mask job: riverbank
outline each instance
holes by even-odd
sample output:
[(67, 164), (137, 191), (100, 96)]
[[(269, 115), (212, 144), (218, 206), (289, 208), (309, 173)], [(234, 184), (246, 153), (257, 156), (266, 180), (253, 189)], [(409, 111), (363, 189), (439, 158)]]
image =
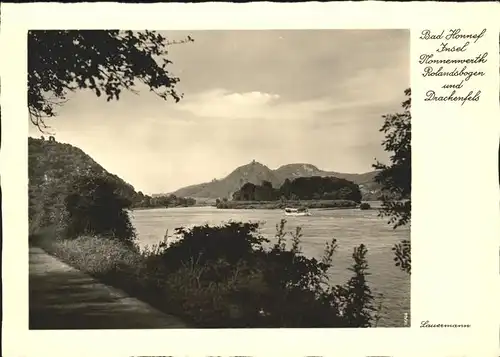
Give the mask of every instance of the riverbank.
[(141, 210), (160, 209), (182, 208), (196, 207), (200, 207), (197, 205), (185, 205), (167, 206), (163, 206), (159, 205), (161, 206), (156, 206), (138, 207), (131, 207), (130, 211), (131, 210), (139, 211)]
[(351, 209), (359, 207), (359, 204), (353, 201), (347, 200), (296, 200), (292, 201), (290, 200), (285, 202), (281, 201), (222, 201), (217, 203), (216, 206), (219, 209), (283, 209), (287, 207), (292, 208), (297, 208), (304, 207), (310, 209)]
[[(317, 294), (330, 294), (313, 284), (317, 274), (324, 276), (321, 269), (328, 268), (330, 264), (314, 267), (317, 262), (291, 252), (281, 252), (281, 243), (277, 246), (278, 251), (263, 250), (257, 229), (258, 225), (237, 223), (218, 227), (200, 226), (194, 232), (185, 232), (181, 245), (165, 249), (161, 246), (141, 251), (135, 247), (114, 239), (97, 236), (83, 236), (73, 239), (55, 239), (53, 233), (31, 237), (30, 242), (67, 264), (91, 276), (102, 283), (119, 289), (166, 314), (175, 316), (191, 326), (203, 328), (294, 327), (349, 327), (364, 326), (365, 322), (346, 320), (337, 314), (337, 309), (329, 305), (335, 301), (342, 301), (343, 297), (331, 296), (332, 301), (328, 302), (316, 298)], [(292, 289), (279, 282), (290, 280), (300, 285)], [(201, 252), (202, 261), (194, 260), (192, 252)], [(346, 284), (346, 293), (351, 290)], [(289, 276), (290, 269), (295, 273)], [(286, 236), (283, 231), (279, 237)], [(349, 305), (341, 309), (350, 309)]]

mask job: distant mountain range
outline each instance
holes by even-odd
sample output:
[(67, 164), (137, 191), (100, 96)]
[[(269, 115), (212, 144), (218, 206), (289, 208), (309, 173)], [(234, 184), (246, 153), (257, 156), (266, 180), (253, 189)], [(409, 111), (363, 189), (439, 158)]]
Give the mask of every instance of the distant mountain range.
[(232, 193), (240, 189), (242, 185), (248, 182), (258, 185), (265, 181), (270, 181), (274, 188), (279, 188), (287, 178), (291, 180), (298, 177), (324, 176), (332, 176), (349, 180), (359, 185), (362, 193), (365, 200), (376, 199), (380, 191), (380, 186), (374, 181), (377, 171), (373, 171), (361, 174), (343, 173), (322, 170), (311, 164), (301, 163), (287, 164), (273, 170), (258, 162), (254, 161), (250, 163), (237, 168), (223, 179), (213, 181), (184, 187), (172, 193), (178, 196), (208, 199), (225, 198), (223, 197), (231, 198)]

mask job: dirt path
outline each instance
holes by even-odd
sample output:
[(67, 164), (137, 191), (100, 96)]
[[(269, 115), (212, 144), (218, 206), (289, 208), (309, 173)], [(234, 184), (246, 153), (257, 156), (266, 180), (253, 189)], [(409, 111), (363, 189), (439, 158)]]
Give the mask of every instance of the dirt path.
[(163, 313), (117, 289), (104, 285), (88, 275), (71, 267), (46, 253), (41, 248), (29, 247), (29, 271), (30, 329), (132, 329), (165, 328), (187, 328), (185, 324), (177, 318)]

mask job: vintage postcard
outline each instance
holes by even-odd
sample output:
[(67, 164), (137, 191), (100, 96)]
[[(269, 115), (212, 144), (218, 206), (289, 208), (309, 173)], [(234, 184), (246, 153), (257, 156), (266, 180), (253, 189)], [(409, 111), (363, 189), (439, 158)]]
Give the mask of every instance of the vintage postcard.
[(500, 352), (499, 273), (499, 144), (500, 140), (499, 73), (500, 6), (496, 3), (329, 3), (285, 4), (259, 3), (237, 4), (2, 4), (1, 69), (3, 234), (4, 356), (268, 356), (497, 356)]

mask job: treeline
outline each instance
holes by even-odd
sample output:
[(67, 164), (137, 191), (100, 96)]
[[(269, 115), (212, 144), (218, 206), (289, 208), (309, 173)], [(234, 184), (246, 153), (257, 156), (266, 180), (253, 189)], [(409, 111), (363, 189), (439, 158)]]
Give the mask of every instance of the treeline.
[(349, 200), (311, 200), (305, 201), (295, 200), (263, 201), (229, 201), (226, 199), (221, 200), (216, 200), (216, 207), (220, 209), (275, 209), (296, 208), (321, 209), (350, 208), (354, 208), (358, 205), (356, 202)]
[(144, 195), (140, 190), (137, 195), (136, 200), (132, 204), (132, 208), (142, 208), (177, 207), (187, 207), (192, 206), (196, 204), (196, 200), (192, 198), (178, 197), (176, 195), (172, 194), (153, 197), (148, 195)]
[(275, 189), (269, 181), (263, 181), (261, 185), (256, 185), (252, 183), (246, 183), (237, 191), (233, 194), (232, 199), (235, 201), (266, 201), (289, 200), (348, 200), (360, 203), (362, 195), (358, 185), (348, 180), (334, 177), (327, 177), (313, 176), (311, 177), (300, 177), (293, 180), (286, 179), (280, 188)]

